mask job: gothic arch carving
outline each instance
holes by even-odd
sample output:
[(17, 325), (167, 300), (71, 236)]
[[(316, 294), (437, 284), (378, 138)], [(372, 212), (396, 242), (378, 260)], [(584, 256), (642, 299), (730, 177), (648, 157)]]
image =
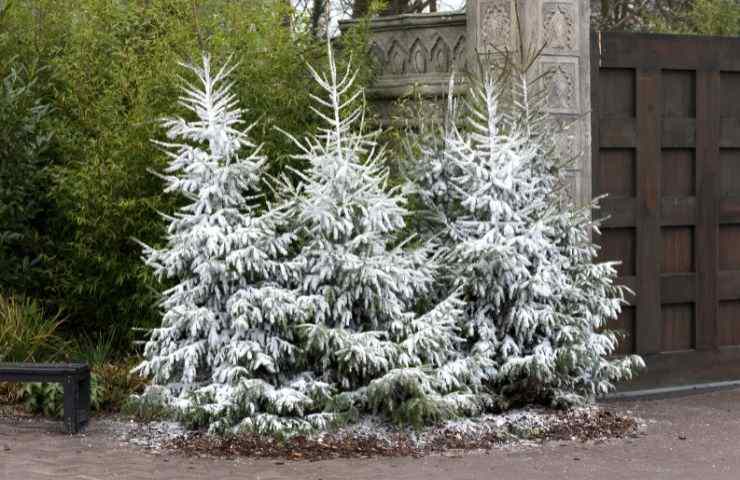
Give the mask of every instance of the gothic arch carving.
[(388, 51), (386, 66), (384, 69), (385, 72), (392, 75), (403, 75), (406, 71), (406, 66), (408, 55), (406, 51), (395, 38), (394, 38)]
[(545, 40), (547, 43), (547, 48), (554, 50), (575, 50), (577, 47), (576, 29), (577, 31), (575, 5), (568, 3), (545, 3), (543, 6), (543, 25)]
[(438, 73), (445, 73), (449, 72), (452, 58), (451, 50), (444, 38), (439, 35), (431, 50), (431, 71)]
[(412, 45), (409, 58), (409, 73), (416, 74), (423, 74), (427, 73), (428, 65), (428, 53), (426, 48), (422, 43), (421, 39), (417, 38)]
[(385, 53), (383, 49), (377, 42), (373, 42), (370, 48), (370, 57), (373, 62), (373, 66), (378, 76), (382, 76), (384, 72), (386, 66), (386, 62)]
[(467, 63), (466, 40), (464, 35), (461, 35), (455, 45), (453, 52), (453, 63), (454, 69), (458, 72), (466, 71)]

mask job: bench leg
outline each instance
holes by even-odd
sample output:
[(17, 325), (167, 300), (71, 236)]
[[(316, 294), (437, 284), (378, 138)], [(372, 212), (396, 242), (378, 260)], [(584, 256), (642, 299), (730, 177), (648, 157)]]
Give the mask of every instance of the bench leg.
[(67, 433), (77, 433), (79, 429), (78, 415), (79, 395), (79, 379), (75, 376), (66, 376), (64, 384), (64, 426)]
[(91, 377), (89, 374), (79, 379), (79, 396), (78, 415), (77, 419), (78, 425), (78, 431), (84, 429), (89, 422), (91, 407)]

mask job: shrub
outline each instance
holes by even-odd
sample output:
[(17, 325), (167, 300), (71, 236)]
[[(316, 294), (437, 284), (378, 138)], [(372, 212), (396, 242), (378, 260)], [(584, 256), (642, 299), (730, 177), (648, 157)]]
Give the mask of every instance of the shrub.
[(4, 75), (0, 66), (0, 291), (13, 291), (35, 295), (39, 294), (49, 275), (45, 260), (49, 246), (49, 240), (46, 234), (48, 219), (51, 215), (48, 195), (49, 179), (47, 151), (50, 137), (43, 124), (49, 113), (49, 108), (37, 98), (37, 83), (39, 71), (36, 65), (25, 66), (12, 57), (8, 63), (9, 71)]
[(139, 362), (136, 358), (120, 362), (103, 364), (96, 367), (93, 372), (97, 380), (98, 392), (97, 410), (112, 412), (117, 412), (123, 410), (125, 405), (129, 398), (133, 395), (142, 393), (147, 381), (139, 376), (131, 373), (131, 369)]
[[(48, 316), (38, 302), (28, 298), (0, 295), (0, 361), (22, 362), (77, 361), (87, 362), (92, 367), (91, 390), (91, 406), (93, 410), (119, 411), (130, 395), (142, 392), (147, 381), (129, 372), (138, 361), (134, 358), (112, 362), (115, 353), (112, 347), (114, 334), (95, 339), (87, 335), (74, 342), (66, 341), (59, 336), (58, 328), (62, 322), (60, 315)], [(55, 417), (61, 416), (63, 407), (63, 391), (61, 385), (54, 383), (30, 383), (26, 384), (0, 383), (0, 397), (3, 403), (15, 403), (22, 400), (29, 411)]]
[(62, 386), (57, 383), (29, 383), (24, 386), (21, 391), (22, 398), (24, 399), (24, 406), (28, 412), (42, 414), (48, 417), (58, 418), (62, 417), (64, 395)]
[[(272, 160), (272, 172), (291, 162), (289, 141), (272, 128), (277, 124), (291, 131), (312, 131), (316, 120), (305, 92), (313, 88), (304, 67), (306, 61), (319, 64), (325, 53), (285, 2), (270, 0), (158, 0), (18, 0), (9, 4), (0, 18), (0, 58), (17, 54), (22, 64), (35, 57), (43, 67), (37, 83), (37, 95), (54, 109), (47, 115), (56, 137), (49, 152), (54, 161), (53, 177), (35, 183), (34, 193), (45, 199), (47, 191), (60, 214), (50, 227), (55, 242), (46, 255), (49, 259), (46, 300), (68, 314), (64, 327), (73, 334), (88, 331), (108, 332), (116, 326), (115, 349), (122, 350), (129, 347), (131, 326), (150, 327), (157, 323), (156, 294), (157, 282), (139, 260), (140, 252), (132, 237), (156, 246), (163, 233), (158, 211), (173, 211), (176, 202), (161, 192), (159, 180), (146, 171), (162, 169), (165, 159), (148, 139), (159, 136), (159, 119), (177, 99), (176, 81), (177, 63), (199, 57), (201, 51), (232, 52), (238, 63), (233, 90), (240, 99), (250, 98), (249, 122), (259, 119), (261, 127), (251, 132)], [(364, 40), (350, 34), (348, 48), (360, 53)], [(361, 54), (354, 57), (357, 64), (364, 65)], [(295, 24), (287, 27), (286, 18)]]
[[(132, 395), (141, 394), (147, 381), (135, 375), (131, 375), (130, 371), (137, 360), (129, 360), (124, 362), (103, 364), (93, 368), (91, 376), (91, 411), (96, 412), (109, 412), (114, 413), (122, 411)], [(57, 383), (28, 383), (12, 392), (7, 392), (6, 397), (10, 402), (22, 400), (25, 409), (32, 413), (36, 413), (55, 418), (61, 417), (63, 412), (63, 386)]]
[(67, 351), (67, 356), (71, 361), (87, 363), (91, 368), (95, 368), (103, 366), (114, 360), (117, 353), (114, 348), (114, 344), (116, 337), (116, 330), (114, 327), (110, 332), (106, 333), (101, 332), (96, 335), (92, 335), (85, 333), (78, 335), (71, 341)]
[(139, 395), (131, 395), (124, 404), (122, 409), (123, 413), (130, 415), (140, 422), (147, 422), (157, 420), (177, 417), (177, 415), (169, 405), (169, 391), (164, 387), (160, 387), (155, 385), (147, 388), (145, 392)]
[[(58, 336), (58, 329), (62, 321), (58, 314), (54, 316), (48, 316), (37, 300), (26, 298), (0, 294), (0, 362), (23, 362), (28, 361), (43, 362), (62, 358), (67, 343)], [(24, 388), (21, 384), (11, 383), (0, 383), (0, 402), (5, 403), (14, 403), (24, 398), (25, 392), (29, 392), (32, 387), (28, 383)], [(52, 387), (44, 387), (43, 394), (34, 396), (35, 399), (41, 397), (53, 397), (56, 393), (51, 391)]]

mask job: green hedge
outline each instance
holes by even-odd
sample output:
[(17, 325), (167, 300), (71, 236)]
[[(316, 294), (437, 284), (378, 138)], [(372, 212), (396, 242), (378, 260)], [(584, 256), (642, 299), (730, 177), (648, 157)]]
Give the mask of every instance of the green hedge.
[[(22, 286), (4, 272), (0, 272), (0, 289), (37, 297), (66, 315), (65, 330), (72, 335), (81, 332), (118, 332), (117, 344), (120, 349), (129, 345), (131, 326), (152, 326), (160, 319), (155, 304), (160, 288), (140, 260), (140, 249), (132, 238), (155, 244), (163, 239), (163, 223), (157, 211), (172, 211), (176, 199), (162, 194), (162, 182), (147, 170), (160, 170), (166, 160), (149, 139), (161, 137), (158, 118), (177, 113), (179, 62), (200, 58), (201, 51), (209, 51), (218, 63), (233, 55), (238, 64), (236, 89), (242, 104), (250, 109), (246, 116), (249, 121), (260, 121), (252, 136), (264, 144), (274, 172), (290, 161), (294, 150), (285, 137), (274, 130), (274, 126), (300, 133), (313, 130), (316, 120), (309, 108), (309, 91), (315, 87), (306, 73), (306, 62), (320, 63), (326, 51), (322, 40), (311, 37), (303, 22), (279, 0), (10, 0), (0, 16), (0, 79), (9, 74), (11, 63), (17, 71), (34, 71), (33, 102), (49, 106), (43, 121), (51, 138), (43, 155), (35, 153), (21, 160), (27, 170), (40, 172), (38, 177), (29, 174), (30, 194), (41, 203), (23, 218), (42, 218), (45, 224), (30, 231), (39, 237), (37, 250), (24, 255), (34, 259), (41, 273), (37, 285)], [(361, 67), (364, 63), (363, 32), (359, 31), (344, 42)], [(19, 121), (35, 129), (40, 120), (17, 113)], [(15, 134), (17, 123), (0, 126), (0, 135)], [(13, 264), (22, 260), (5, 255)]]

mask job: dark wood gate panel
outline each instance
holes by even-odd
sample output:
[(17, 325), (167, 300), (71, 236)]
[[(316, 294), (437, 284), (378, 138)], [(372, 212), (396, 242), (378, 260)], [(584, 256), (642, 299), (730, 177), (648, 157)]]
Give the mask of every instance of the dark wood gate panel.
[(608, 33), (592, 36), (593, 194), (608, 194), (596, 216), (609, 215), (599, 240), (602, 260), (622, 260), (619, 272), (622, 281), (637, 293), (614, 326), (628, 333), (620, 351), (640, 353), (647, 359), (648, 371), (627, 388), (640, 388), (735, 379), (740, 379), (740, 39)]

